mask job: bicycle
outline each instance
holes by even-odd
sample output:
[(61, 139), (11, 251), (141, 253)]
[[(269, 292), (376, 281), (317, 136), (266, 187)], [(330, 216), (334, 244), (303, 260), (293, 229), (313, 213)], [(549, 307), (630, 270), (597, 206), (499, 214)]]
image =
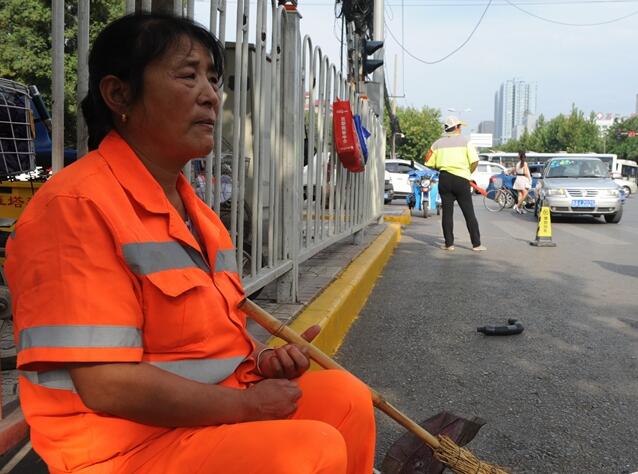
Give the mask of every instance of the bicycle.
[(494, 188), (486, 190), (478, 186), (475, 182), (471, 181), (470, 184), (475, 190), (483, 196), (483, 202), (486, 209), (491, 212), (498, 212), (505, 208), (511, 208), (517, 201), (517, 199), (513, 192), (507, 188), (502, 186), (502, 181), (497, 179), (491, 182), (494, 184)]

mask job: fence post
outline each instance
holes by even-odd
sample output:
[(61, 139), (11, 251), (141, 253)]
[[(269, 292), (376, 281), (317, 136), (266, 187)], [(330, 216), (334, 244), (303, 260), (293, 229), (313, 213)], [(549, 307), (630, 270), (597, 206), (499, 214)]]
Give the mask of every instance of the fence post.
[(88, 151), (88, 132), (80, 105), (82, 100), (85, 98), (88, 92), (88, 65), (89, 41), (90, 2), (82, 1), (78, 1), (78, 33), (77, 66), (77, 102), (76, 134), (77, 156), (79, 158), (85, 155)]
[(53, 173), (60, 171), (64, 165), (64, 86), (65, 82), (64, 71), (64, 30), (65, 26), (64, 19), (65, 4), (64, 0), (53, 0), (52, 5), (52, 54), (53, 58), (52, 91), (52, 169)]
[(281, 117), (282, 143), (283, 187), (282, 192), (283, 230), (283, 257), (287, 260), (293, 260), (293, 268), (277, 280), (277, 301), (283, 303), (293, 303), (297, 301), (297, 288), (299, 269), (298, 259), (300, 242), (299, 233), (300, 226), (299, 191), (301, 186), (300, 179), (300, 161), (303, 139), (303, 120), (301, 68), (300, 14), (294, 5), (286, 5), (286, 14), (282, 26), (282, 77), (279, 86), (282, 91), (282, 104), (283, 112)]

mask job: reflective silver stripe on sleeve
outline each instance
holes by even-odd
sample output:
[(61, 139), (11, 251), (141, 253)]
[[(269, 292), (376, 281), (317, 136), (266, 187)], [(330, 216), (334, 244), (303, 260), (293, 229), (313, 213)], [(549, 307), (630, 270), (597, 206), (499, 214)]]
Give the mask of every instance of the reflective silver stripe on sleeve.
[(195, 262), (178, 242), (171, 241), (167, 242), (148, 242), (123, 244), (122, 249), (125, 260), (134, 274), (141, 275), (167, 270), (187, 268), (196, 266)]
[(224, 359), (202, 359), (158, 362), (157, 360), (147, 362), (157, 367), (182, 377), (202, 383), (214, 384), (222, 381), (232, 374), (236, 369), (245, 359), (244, 356)]
[(224, 271), (231, 272), (238, 272), (237, 267), (236, 254), (235, 249), (231, 249), (221, 250), (217, 250), (215, 258), (215, 273)]
[(65, 347), (70, 348), (142, 348), (141, 329), (128, 326), (116, 326), (62, 325), (58, 326), (39, 326), (23, 329), (20, 333), (17, 351), (35, 348)]
[[(148, 363), (161, 369), (191, 380), (202, 383), (215, 384), (224, 380), (233, 373), (236, 369), (246, 358), (241, 357), (224, 359), (208, 359), (186, 360), (162, 362), (142, 362)], [(29, 371), (19, 371), (20, 375), (25, 377), (30, 382), (51, 389), (67, 390), (76, 392), (70, 373), (67, 369), (60, 369), (43, 372)]]
[(26, 371), (19, 371), (19, 375), (23, 376), (32, 383), (52, 389), (67, 390), (76, 392), (69, 370), (63, 369), (58, 370), (53, 370), (44, 372)]

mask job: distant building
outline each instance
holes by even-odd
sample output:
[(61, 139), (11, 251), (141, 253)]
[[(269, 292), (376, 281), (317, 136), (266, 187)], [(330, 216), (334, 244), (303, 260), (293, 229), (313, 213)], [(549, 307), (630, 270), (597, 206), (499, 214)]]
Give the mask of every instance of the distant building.
[(479, 123), (478, 128), (478, 133), (488, 133), (493, 134), (494, 132), (494, 121), (483, 121)]
[[(537, 108), (537, 83), (528, 83), (517, 79), (513, 79), (505, 82), (501, 85), (495, 94), (494, 132), (496, 144), (502, 144), (513, 138), (520, 138), (526, 129), (529, 133), (535, 128)], [(529, 127), (533, 121), (533, 127)], [(530, 117), (535, 117), (531, 121)]]

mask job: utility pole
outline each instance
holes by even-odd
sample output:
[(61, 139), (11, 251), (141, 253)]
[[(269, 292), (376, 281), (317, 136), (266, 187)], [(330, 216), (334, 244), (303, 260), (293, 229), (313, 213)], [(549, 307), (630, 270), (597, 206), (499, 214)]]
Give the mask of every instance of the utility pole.
[[(384, 42), (384, 0), (374, 0), (373, 33), (373, 40)], [(383, 98), (384, 90), (384, 71), (383, 67), (380, 67), (374, 71), (373, 78), (373, 83), (372, 87), (378, 89), (373, 96), (378, 98), (378, 103), (376, 109), (379, 117), (383, 120), (384, 114), (384, 102)], [(382, 60), (384, 55), (384, 46), (375, 53), (375, 59), (379, 59)]]

